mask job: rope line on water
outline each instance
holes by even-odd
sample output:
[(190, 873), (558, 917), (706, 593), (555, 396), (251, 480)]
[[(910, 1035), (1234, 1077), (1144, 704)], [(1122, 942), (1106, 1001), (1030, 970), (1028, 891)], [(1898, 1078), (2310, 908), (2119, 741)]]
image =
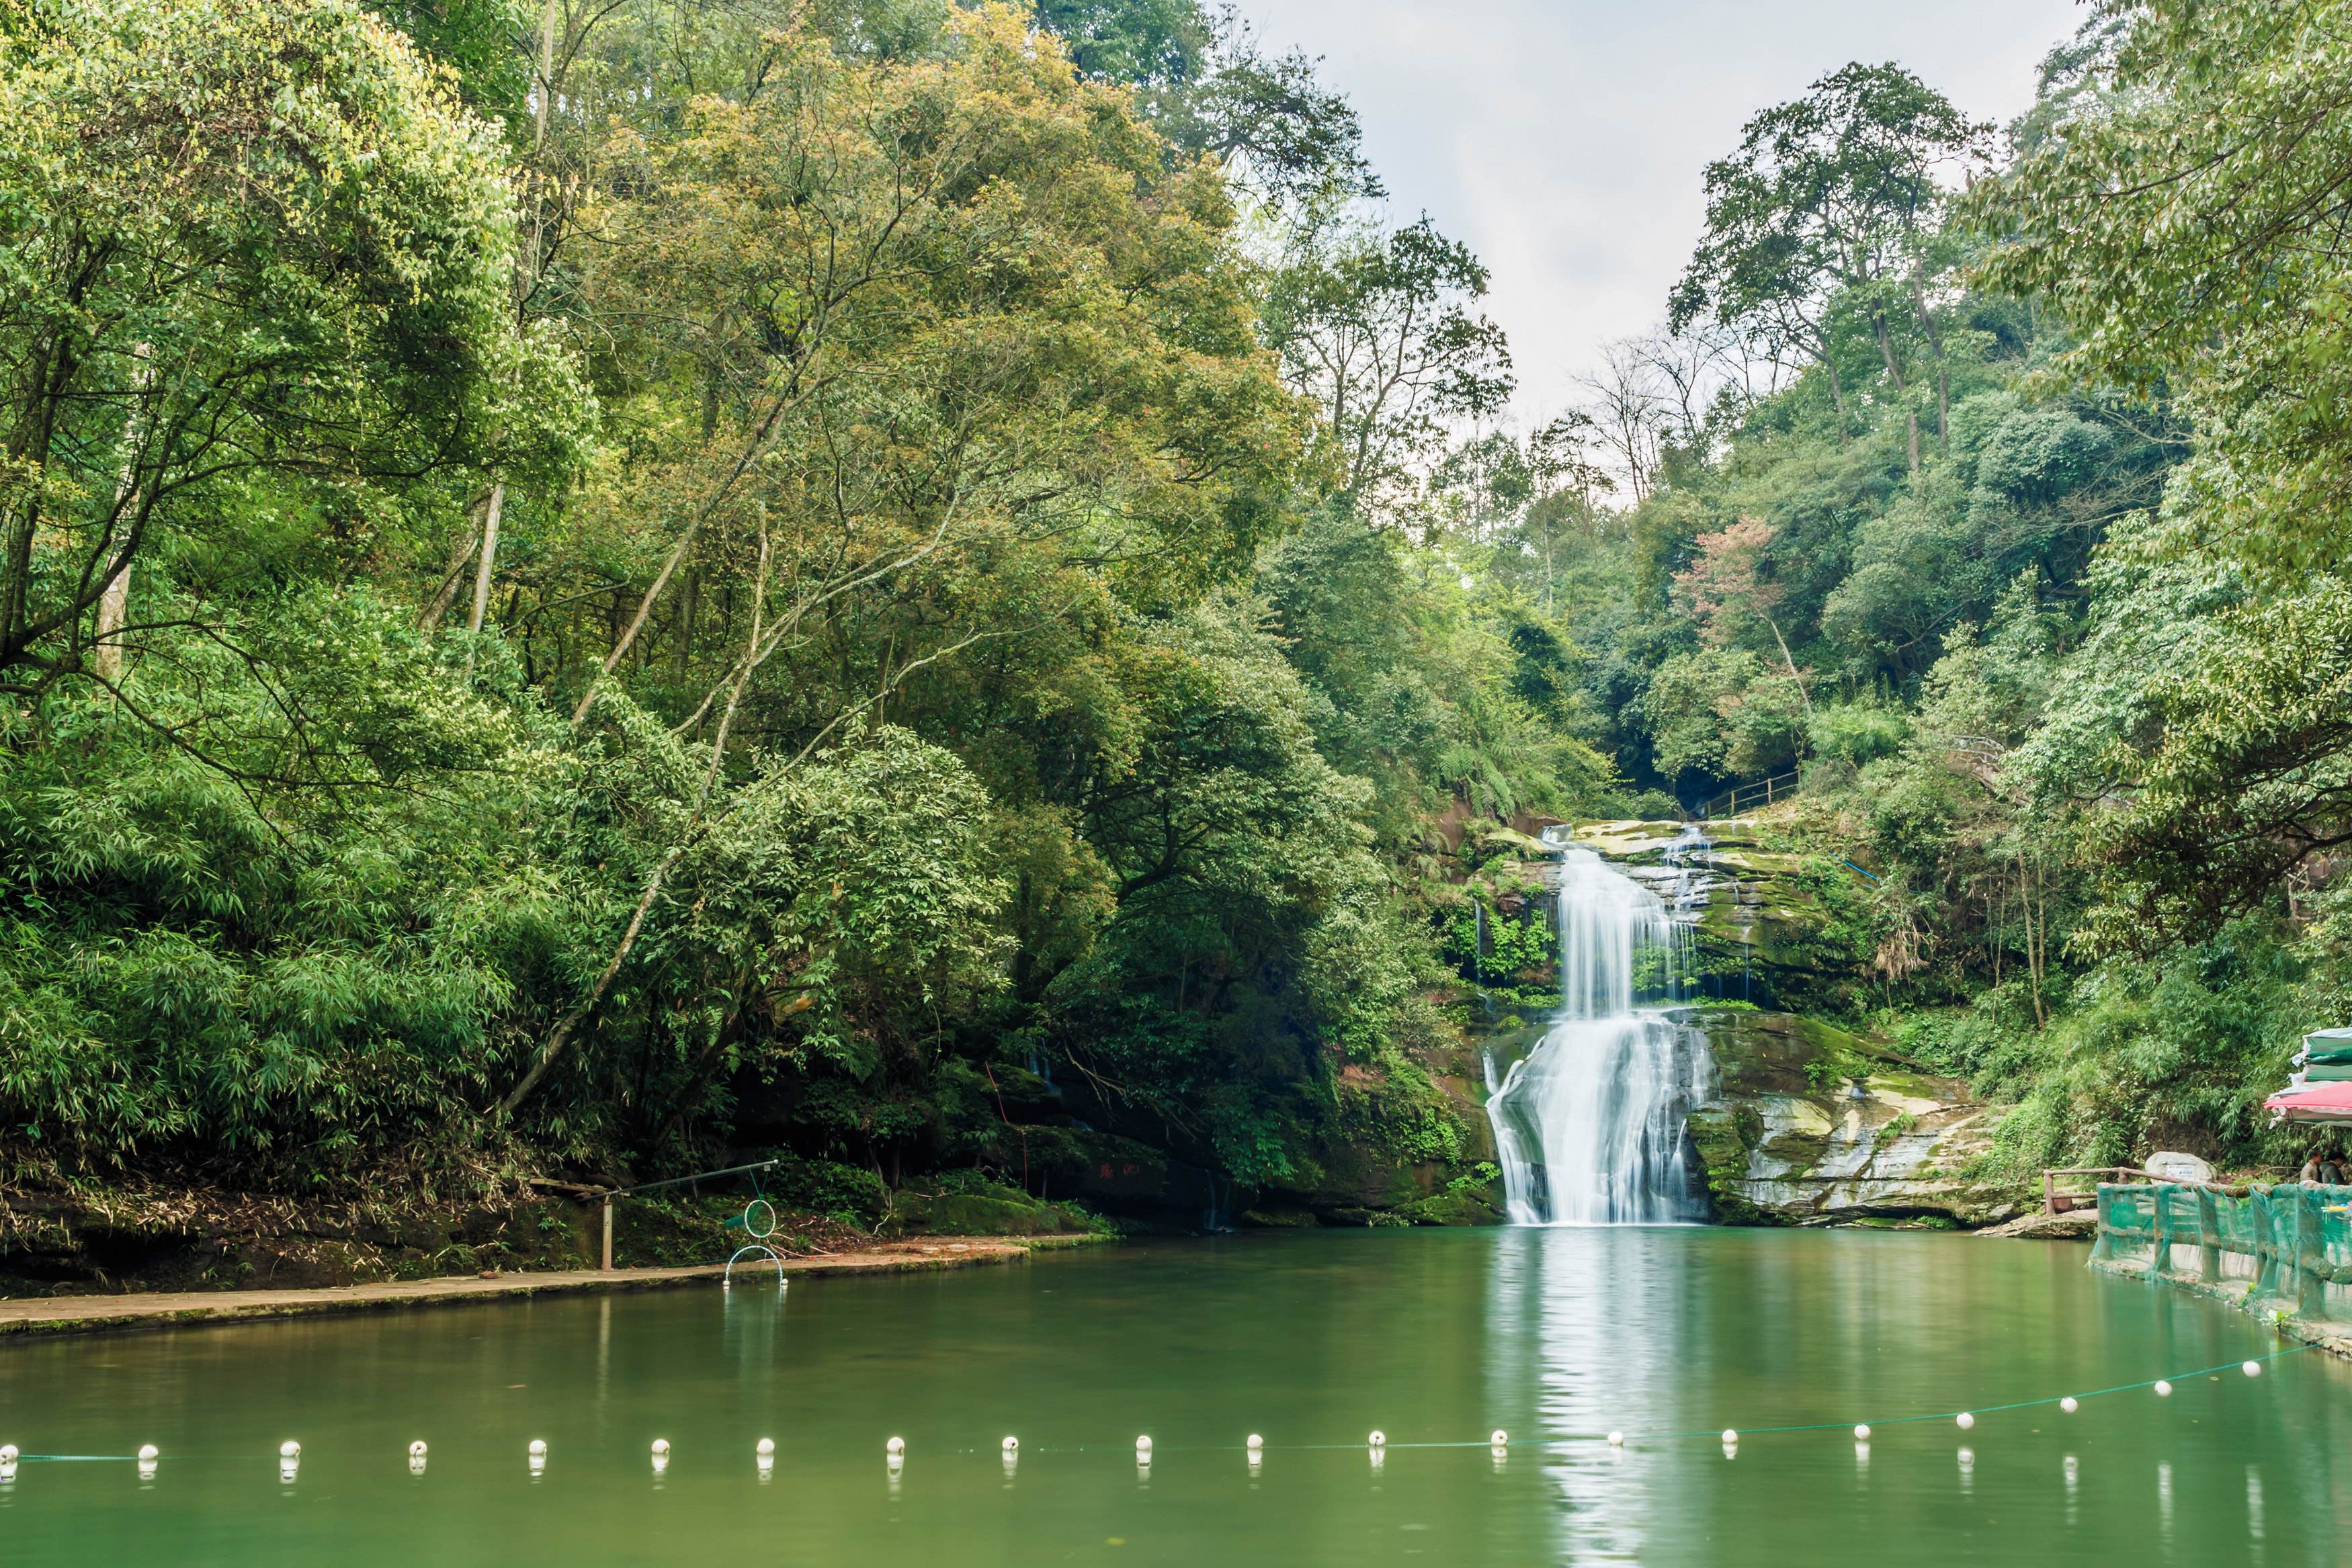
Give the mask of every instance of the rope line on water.
[[(2135, 1382), (2065, 1395), (1958, 1409), (1872, 1419), (1861, 1423), (1837, 1421), (1736, 1428), (1740, 1437), (1848, 1429), (1858, 1424), (1877, 1427), (1956, 1420), (1959, 1415), (1983, 1416), (2059, 1405), (2065, 1398), (2086, 1400), (2243, 1368), (2247, 1363), (2268, 1364), (2315, 1349), (2305, 1343), (2252, 1357)], [(1607, 1441), (1611, 1434), (1594, 1431), (1561, 1433), (1510, 1441), (1508, 1447), (1536, 1449), (1557, 1448)], [(1625, 1440), (1668, 1441), (1720, 1437), (1726, 1427), (1685, 1430), (1626, 1428), (1620, 1434)], [(1360, 1451), (1368, 1446), (1360, 1441), (1349, 1443), (1263, 1443), (1256, 1452)], [(1391, 1449), (1432, 1450), (1492, 1448), (1491, 1439), (1440, 1441), (1387, 1441), (1380, 1446)], [(1240, 1444), (1154, 1446), (1153, 1455), (1178, 1453), (1225, 1453), (1248, 1451)], [(1101, 1444), (1058, 1448), (1023, 1448), (1023, 1452), (1042, 1454), (1127, 1451), (1124, 1445)], [(950, 1454), (981, 1454), (995, 1450), (960, 1448), (941, 1450)]]
[[(1305, 1452), (1468, 1449), (1514, 1448), (1541, 1451), (1606, 1443), (1614, 1448), (1640, 1441), (1666, 1442), (1723, 1437), (1737, 1438), (1915, 1425), (2046, 1407), (2162, 1386), (2168, 1393), (2172, 1383), (2254, 1367), (2302, 1354), (2317, 1347), (2299, 1343), (2265, 1354), (2158, 1377), (2070, 1394), (1952, 1410), (1875, 1418), (1863, 1422), (1811, 1422), (1744, 1428), (1658, 1429), (1559, 1433), (1497, 1444), (1493, 1440), (1389, 1441), (1339, 1443), (1270, 1443), (1149, 1446), (1095, 1444), (1025, 1448), (1018, 1452), (1041, 1456), (1113, 1451), (1135, 1454), (1140, 1464), (1167, 1454)], [(147, 1455), (7, 1453), (0, 1449), (0, 1470), (10, 1472), (20, 1463), (134, 1463), (151, 1467), (157, 1461)], [(971, 1456), (1001, 1451), (970, 1447), (938, 1450), (948, 1455)], [(175, 1454), (178, 1459), (226, 1458), (218, 1450)], [(282, 1448), (276, 1455), (289, 1472), (299, 1459)], [(902, 1462), (902, 1448), (894, 1438), (890, 1458), (894, 1467)], [(544, 1448), (533, 1444), (533, 1469), (544, 1461)], [(761, 1465), (772, 1463), (773, 1448), (761, 1448)], [(667, 1444), (656, 1449), (657, 1464), (667, 1460)], [(414, 1453), (411, 1462), (422, 1466), (422, 1453)], [(1015, 1451), (1003, 1450), (1009, 1463)]]

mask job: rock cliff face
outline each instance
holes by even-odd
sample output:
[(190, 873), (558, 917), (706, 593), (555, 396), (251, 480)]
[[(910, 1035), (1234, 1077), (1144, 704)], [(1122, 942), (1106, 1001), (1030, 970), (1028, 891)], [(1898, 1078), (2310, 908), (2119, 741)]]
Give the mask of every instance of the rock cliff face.
[(2006, 1220), (2020, 1210), (2016, 1196), (1968, 1176), (2000, 1113), (1972, 1099), (1962, 1082), (1925, 1073), (1884, 1046), (1806, 1016), (1806, 1009), (1842, 1005), (1860, 981), (1858, 956), (1838, 936), (1832, 908), (1841, 868), (1765, 848), (1750, 823), (1709, 823), (1706, 846), (1694, 846), (1683, 823), (1606, 822), (1578, 829), (1576, 837), (1654, 888), (1693, 925), (1706, 1002), (1687, 1009), (1686, 1023), (1705, 1033), (1717, 1071), (1713, 1095), (1693, 1110), (1686, 1126), (1714, 1218), (1727, 1224), (1822, 1224), (1898, 1220), (1978, 1226)]
[(1687, 824), (1647, 821), (1602, 822), (1579, 828), (1575, 837), (1655, 890), (1694, 926), (1701, 991), (1710, 998), (1797, 1012), (1831, 1010), (1844, 1006), (1859, 981), (1860, 954), (1840, 935), (1829, 903), (1848, 873), (1812, 858), (1766, 849), (1753, 825), (1734, 820), (1705, 826), (1705, 843), (1694, 843)]
[(1716, 1092), (1688, 1118), (1687, 1132), (1705, 1174), (1711, 1207), (1718, 1221), (1738, 1224), (1831, 1224), (1866, 1219), (1931, 1219), (1974, 1228), (2004, 1220), (2020, 1211), (2014, 1196), (1966, 1175), (1972, 1162), (1983, 1153), (1998, 1112), (1973, 1100), (1959, 1082), (1923, 1073), (1882, 1047), (1811, 1019), (1732, 1005), (1691, 1009), (1689, 1022), (1706, 1033), (1717, 1069)]

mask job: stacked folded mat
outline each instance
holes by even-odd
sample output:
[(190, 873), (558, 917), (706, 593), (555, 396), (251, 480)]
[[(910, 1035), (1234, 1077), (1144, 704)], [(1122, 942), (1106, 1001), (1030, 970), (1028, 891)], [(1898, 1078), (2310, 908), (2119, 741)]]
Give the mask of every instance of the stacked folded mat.
[(2305, 1050), (2294, 1058), (2299, 1082), (2315, 1082), (2352, 1081), (2352, 1029), (2338, 1029), (2316, 1031), (2305, 1037)]

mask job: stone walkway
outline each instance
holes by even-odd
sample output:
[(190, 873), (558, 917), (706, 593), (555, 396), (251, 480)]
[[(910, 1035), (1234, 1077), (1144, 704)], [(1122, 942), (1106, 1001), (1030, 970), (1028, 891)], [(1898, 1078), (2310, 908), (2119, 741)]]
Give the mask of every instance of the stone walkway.
[[(715, 1264), (692, 1267), (502, 1273), (490, 1277), (451, 1277), (301, 1290), (169, 1292), (0, 1299), (0, 1335), (84, 1333), (409, 1307), (553, 1293), (630, 1290), (719, 1280), (725, 1266)], [(867, 1249), (791, 1259), (782, 1267), (788, 1278), (920, 1271), (1023, 1261), (1035, 1249), (1079, 1245), (1094, 1239), (1079, 1237), (944, 1239), (878, 1243)], [(738, 1267), (756, 1283), (773, 1278), (768, 1265)]]

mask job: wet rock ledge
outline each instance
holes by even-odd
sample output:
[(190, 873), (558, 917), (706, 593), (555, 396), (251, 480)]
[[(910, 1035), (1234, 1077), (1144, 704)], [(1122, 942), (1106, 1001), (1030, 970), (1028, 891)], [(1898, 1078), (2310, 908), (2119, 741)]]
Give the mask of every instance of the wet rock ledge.
[(1921, 1072), (1883, 1047), (1811, 1019), (1730, 1004), (1690, 1009), (1688, 1024), (1706, 1032), (1717, 1071), (1716, 1092), (1692, 1112), (1686, 1128), (1705, 1174), (1711, 1208), (1718, 1222), (1747, 1225), (1920, 1222), (1973, 1228), (2007, 1220), (2021, 1211), (2016, 1195), (1965, 1174), (1985, 1150), (2000, 1111), (1971, 1099), (1962, 1082)]

